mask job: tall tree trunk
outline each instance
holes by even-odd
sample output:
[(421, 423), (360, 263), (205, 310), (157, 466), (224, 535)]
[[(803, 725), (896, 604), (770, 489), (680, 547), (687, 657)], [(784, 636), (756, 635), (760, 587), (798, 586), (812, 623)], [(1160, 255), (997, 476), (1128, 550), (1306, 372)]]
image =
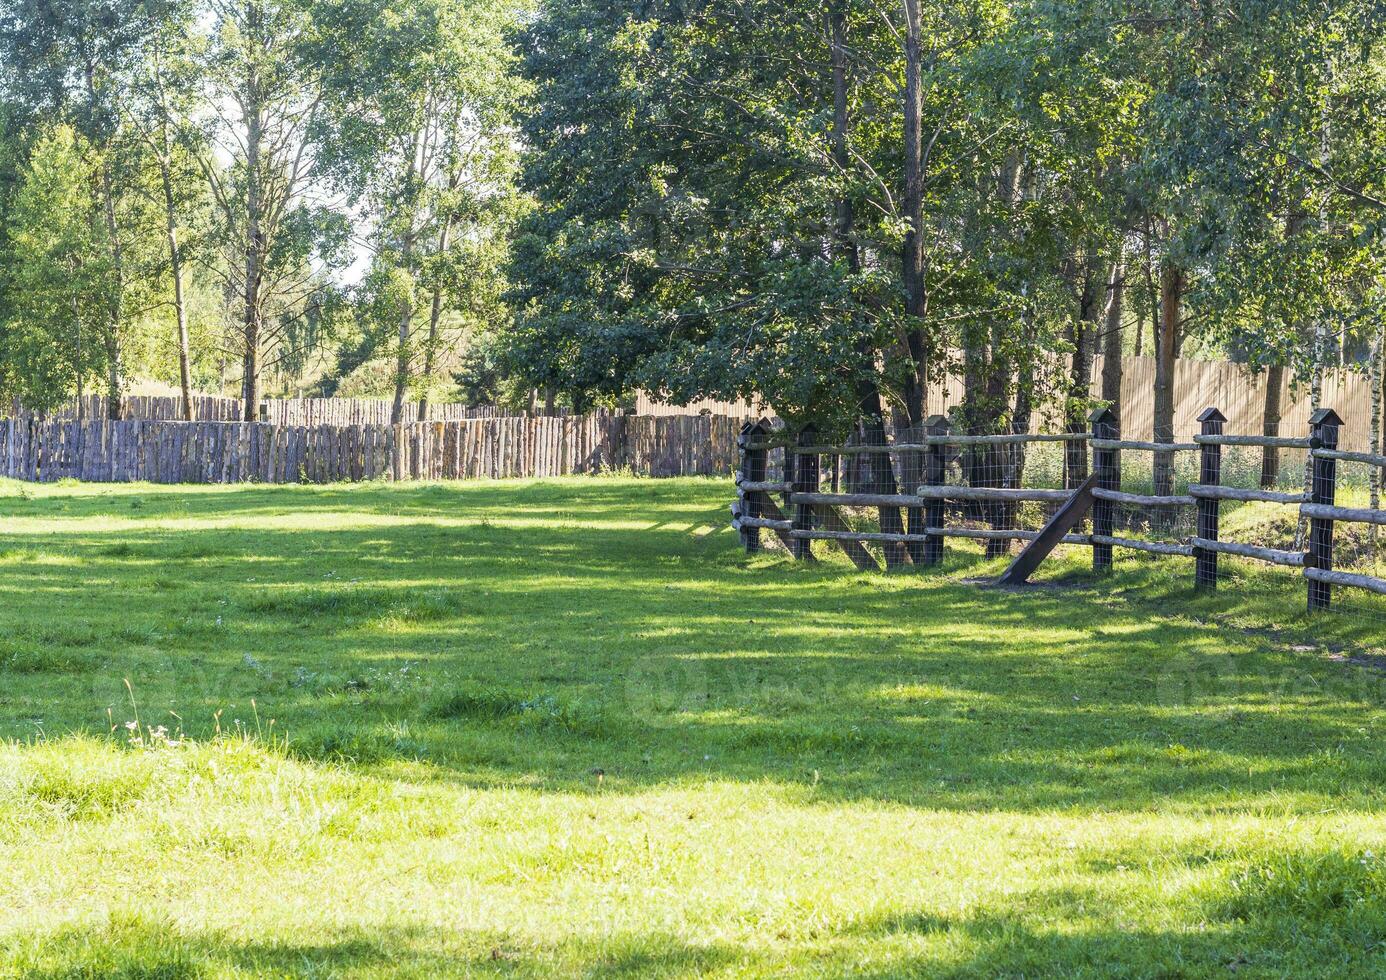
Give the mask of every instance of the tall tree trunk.
[[(1266, 390), (1264, 402), (1262, 426), (1262, 434), (1266, 436), (1279, 436), (1282, 416), (1282, 398), (1284, 383), (1285, 368), (1283, 364), (1273, 364), (1267, 369)], [(1267, 446), (1263, 448), (1261, 471), (1259, 484), (1264, 489), (1273, 488), (1279, 480), (1280, 454), (1277, 446)]]
[[(246, 151), (247, 172), (246, 179), (246, 202), (247, 234), (244, 277), (243, 317), (242, 321), (243, 341), (242, 417), (244, 421), (257, 421), (260, 398), (260, 355), (262, 304), (261, 287), (265, 246), (263, 229), (262, 172), (262, 154), (263, 122), (258, 105), (247, 105), (245, 114), (247, 130)], [(258, 84), (253, 81), (246, 88), (251, 93), (258, 92)]]
[[(115, 206), (109, 161), (103, 150), (98, 174), (98, 189), (112, 266), (113, 285), (108, 300), (105, 342), (108, 373), (108, 418), (115, 420), (122, 417), (123, 385), (121, 332), (123, 324), (123, 293), (125, 282), (124, 258)], [(84, 78), (88, 99), (94, 107), (97, 102), (95, 67), (89, 59), (84, 66)]]
[(1316, 410), (1322, 407), (1322, 400), (1326, 358), (1327, 354), (1327, 325), (1321, 318), (1315, 327), (1312, 341), (1311, 362), (1311, 378), (1310, 395), (1311, 409)]
[[(1185, 278), (1183, 270), (1167, 259), (1161, 262), (1160, 296), (1161, 318), (1157, 343), (1154, 385), (1153, 438), (1155, 442), (1174, 442), (1174, 373)], [(1154, 491), (1156, 495), (1171, 495), (1173, 486), (1172, 452), (1156, 452), (1154, 460)]]
[[(1004, 417), (1010, 407), (1010, 389), (1014, 366), (1009, 355), (1005, 333), (1010, 321), (995, 317), (988, 323), (969, 323), (963, 330), (963, 381), (962, 415), (965, 431), (970, 434), (996, 434), (1002, 431)], [(1004, 487), (1017, 470), (1009, 451), (993, 445), (974, 448), (963, 456), (968, 484), (980, 487)], [(1013, 148), (1006, 156), (994, 191), (1004, 208), (1013, 208), (1020, 199), (1025, 158), (1022, 148)], [(1009, 502), (983, 503), (974, 509), (997, 529), (1014, 527), (1016, 507)], [(989, 559), (1008, 553), (1012, 543), (1010, 539), (996, 538), (987, 541), (985, 552)]]
[(165, 155), (160, 158), (159, 165), (165, 207), (166, 235), (173, 289), (174, 310), (176, 319), (183, 420), (190, 421), (194, 420), (190, 360), (190, 346), (183, 277), (182, 257), (177, 228), (176, 206), (171, 175), (168, 142), (165, 136)]
[[(1156, 280), (1156, 263), (1153, 244), (1154, 232), (1151, 219), (1146, 215), (1143, 239), (1145, 258), (1143, 273), (1146, 281), (1147, 303), (1150, 313), (1150, 335), (1152, 348), (1158, 348), (1161, 327), (1160, 312), (1160, 290)], [(1138, 329), (1136, 349), (1137, 355), (1143, 355), (1142, 338), (1143, 331)]]
[(924, 216), (923, 205), (925, 154), (923, 139), (923, 89), (922, 26), (920, 0), (904, 0), (905, 26), (904, 158), (905, 170), (904, 178), (903, 213), (908, 226), (902, 250), (902, 276), (905, 294), (905, 313), (912, 320), (906, 331), (906, 341), (912, 364), (912, 371), (905, 384), (906, 409), (913, 426), (921, 425), (924, 415), (924, 393), (929, 380), (929, 352), (925, 329), (927, 309), (926, 270), (923, 231)]
[[(443, 294), (441, 284), (435, 284), (432, 291), (429, 320), (428, 334), (425, 348), (422, 372), (424, 382), (420, 395), (418, 421), (427, 421), (429, 401), (429, 389), (436, 367), (436, 358), (440, 337), (440, 326), (443, 307)], [(440, 257), (445, 255), (450, 245), (450, 235), (454, 218), (452, 214), (447, 214), (439, 234), (438, 253)]]
[[(407, 398), (411, 363), (412, 327), (415, 307), (413, 288), (404, 299), (400, 312), (394, 395), (391, 420), (393, 425), (403, 423), (404, 407)], [(403, 237), (400, 255), (400, 266), (412, 279), (414, 246), (416, 242), (415, 215), (412, 202), (406, 202), (408, 226)], [(417, 129), (413, 137), (410, 156), (403, 186), (411, 189), (418, 171), (418, 160), (425, 136), (422, 129)]]
[(108, 233), (111, 237), (111, 252), (114, 283), (109, 301), (106, 340), (108, 367), (108, 418), (121, 419), (123, 400), (123, 376), (121, 335), (123, 314), (122, 309), (124, 281), (123, 252), (118, 236), (118, 231), (108, 166), (103, 162), (101, 169), (102, 196)]
[[(831, 15), (831, 56), (834, 96), (834, 113), (831, 151), (836, 166), (844, 175), (850, 171), (851, 162), (849, 146), (849, 85), (845, 11), (842, 2), (834, 3)], [(869, 445), (886, 445), (883, 407), (878, 385), (874, 377), (862, 371), (858, 385), (859, 408), (864, 441)], [(844, 194), (837, 202), (836, 224), (833, 247), (838, 258), (854, 272), (860, 269), (860, 254), (854, 239), (854, 211), (852, 201)], [(898, 489), (891, 457), (883, 453), (870, 456), (871, 480), (875, 493), (895, 494)], [(900, 534), (906, 529), (900, 508), (882, 507), (879, 513), (881, 530), (885, 533)], [(906, 409), (912, 427), (922, 422), (922, 389), (916, 384), (911, 387), (906, 399)], [(909, 563), (909, 552), (902, 544), (888, 542), (883, 549), (888, 567), (897, 567)], [(864, 348), (861, 354), (873, 353)]]
[(1102, 350), (1104, 359), (1101, 380), (1101, 399), (1110, 405), (1117, 417), (1120, 429), (1120, 401), (1123, 372), (1123, 331), (1125, 262), (1123, 251), (1119, 248), (1108, 282)]
[[(1018, 369), (1011, 428), (1012, 434), (1028, 434), (1032, 423), (1033, 409), (1034, 362), (1032, 356), (1027, 354), (1022, 356)], [(1022, 487), (1026, 460), (1025, 443), (1019, 442), (1009, 446), (1009, 475), (1005, 485), (1011, 487)]]
[[(1070, 338), (1073, 349), (1065, 409), (1066, 432), (1084, 433), (1087, 426), (1087, 408), (1091, 391), (1092, 362), (1097, 325), (1101, 310), (1099, 303), (1092, 261), (1091, 256), (1075, 267), (1079, 276), (1077, 317), (1072, 321)], [(1088, 471), (1087, 443), (1082, 441), (1065, 442), (1065, 487), (1070, 489), (1078, 487), (1087, 479)]]
[[(1322, 407), (1324, 372), (1327, 342), (1327, 330), (1325, 321), (1321, 317), (1314, 329), (1311, 342), (1310, 388), (1310, 403), (1311, 411), (1315, 411)], [(1306, 455), (1303, 480), (1303, 492), (1307, 499), (1313, 490), (1313, 475), (1314, 469), (1312, 456)], [(1304, 545), (1309, 527), (1308, 520), (1302, 513), (1298, 521), (1294, 547), (1297, 551)]]

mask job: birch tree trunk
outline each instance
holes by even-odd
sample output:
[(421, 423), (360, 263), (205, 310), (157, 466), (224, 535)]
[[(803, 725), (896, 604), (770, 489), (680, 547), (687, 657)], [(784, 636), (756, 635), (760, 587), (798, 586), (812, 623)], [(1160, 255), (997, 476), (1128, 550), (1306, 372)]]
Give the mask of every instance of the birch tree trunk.
[(261, 287), (265, 244), (263, 227), (262, 146), (264, 120), (257, 100), (259, 89), (258, 82), (253, 73), (245, 89), (248, 94), (245, 109), (246, 133), (246, 248), (244, 273), (242, 330), (243, 338), (242, 417), (244, 421), (257, 421), (260, 396), (260, 341), (262, 306)]
[(173, 300), (176, 322), (181, 392), (183, 402), (182, 416), (185, 421), (194, 421), (190, 359), (190, 346), (183, 277), (182, 254), (178, 236), (176, 207), (171, 174), (170, 148), (165, 134), (165, 154), (158, 160), (165, 207), (166, 236), (173, 290)]
[[(123, 315), (123, 294), (125, 281), (124, 258), (115, 206), (109, 160), (103, 151), (98, 172), (97, 190), (106, 231), (112, 266), (113, 285), (108, 300), (105, 339), (108, 373), (108, 417), (113, 420), (121, 419), (123, 392), (121, 331)], [(97, 100), (94, 66), (88, 61), (84, 75), (88, 96), (94, 106)]]
[[(443, 296), (441, 284), (435, 284), (431, 298), (428, 334), (424, 352), (423, 375), (425, 383), (420, 394), (418, 409), (418, 422), (427, 421), (429, 405), (429, 387), (436, 368), (436, 359), (440, 338), (440, 326), (443, 307)], [(446, 255), (449, 247), (453, 216), (449, 214), (445, 218), (439, 235), (438, 252), (439, 257)]]

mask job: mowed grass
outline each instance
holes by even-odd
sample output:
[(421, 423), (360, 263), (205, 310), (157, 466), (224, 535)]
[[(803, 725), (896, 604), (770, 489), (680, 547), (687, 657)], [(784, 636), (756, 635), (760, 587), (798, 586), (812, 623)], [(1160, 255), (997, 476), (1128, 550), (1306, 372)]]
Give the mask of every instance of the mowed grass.
[(181, 488), (0, 485), (0, 977), (86, 977), (554, 975), (1365, 976), (1386, 972), (1386, 763), (1382, 676), (1369, 661), (1383, 622), (1368, 613), (1307, 617), (1302, 584), (1290, 575), (1232, 575), (1217, 596), (1193, 596), (1187, 560), (1123, 560), (1116, 576), (1093, 579), (1082, 553), (1052, 562), (1040, 587), (1007, 593), (967, 581), (997, 570), (957, 547), (941, 571), (861, 575), (836, 559), (805, 568), (773, 552), (748, 560), (727, 528), (727, 481), (600, 479), (411, 486)]

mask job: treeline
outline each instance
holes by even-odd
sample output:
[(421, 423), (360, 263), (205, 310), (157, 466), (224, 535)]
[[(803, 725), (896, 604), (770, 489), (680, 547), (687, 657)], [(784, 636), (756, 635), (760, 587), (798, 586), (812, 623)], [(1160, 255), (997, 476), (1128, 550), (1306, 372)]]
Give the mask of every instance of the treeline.
[[(919, 425), (927, 391), (951, 373), (966, 382), (956, 424), (971, 432), (1026, 431), (1042, 405), (1058, 404), (1068, 427), (1084, 425), (1094, 353), (1154, 355), (1155, 437), (1171, 436), (1176, 356), (1222, 356), (1271, 373), (1270, 393), (1286, 374), (1315, 389), (1325, 365), (1340, 363), (1371, 373), (1379, 394), (1386, 287), (1386, 5), (1379, 0), (815, 0), (538, 0), (0, 0), (0, 394), (42, 408), (84, 391), (119, 396), (132, 379), (163, 379), (187, 389), (236, 390), (251, 409), (263, 394), (391, 396), (395, 409), (439, 399), (585, 407), (623, 402), (638, 388), (682, 400), (760, 398), (790, 420), (880, 440), (884, 423)], [(1121, 358), (1107, 356), (1100, 392), (1117, 401)]]
[(0, 0), (0, 392), (39, 410), (91, 390), (110, 395), (113, 412), (131, 379), (162, 379), (190, 392), (238, 387), (248, 418), (265, 390), (329, 395), (348, 378), (363, 392), (392, 394), (398, 416), (408, 402), (452, 395), (464, 350), (486, 354), (489, 332), (508, 317), (503, 299), (510, 227), (524, 200), (515, 189), (517, 154), (514, 113), (524, 87), (512, 70), (514, 9), (494, 0)]
[[(1172, 436), (1173, 362), (1179, 354), (1223, 356), (1315, 386), (1325, 364), (1345, 362), (1380, 375), (1386, 263), (1386, 8), (1377, 0), (946, 0), (655, 0), (638, 4), (553, 0), (520, 37), (521, 71), (533, 88), (523, 120), (526, 184), (538, 201), (514, 241), (514, 352), (546, 383), (611, 398), (636, 385), (680, 398), (762, 396), (787, 417), (880, 439), (883, 416), (911, 426), (923, 422), (924, 392), (951, 370), (966, 379), (959, 423), (970, 432), (1026, 431), (1039, 398), (1058, 395), (1069, 427), (1084, 425), (1093, 353), (1147, 353), (1157, 358), (1155, 436)], [(1105, 358), (1104, 398), (1118, 399), (1120, 357)]]

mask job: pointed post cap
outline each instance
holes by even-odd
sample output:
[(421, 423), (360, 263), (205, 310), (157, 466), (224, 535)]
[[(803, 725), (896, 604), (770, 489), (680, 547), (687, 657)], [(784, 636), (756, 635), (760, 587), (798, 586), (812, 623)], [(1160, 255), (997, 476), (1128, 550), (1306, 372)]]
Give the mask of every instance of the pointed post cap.
[(1331, 408), (1321, 408), (1311, 413), (1310, 422), (1311, 427), (1330, 426), (1342, 426), (1343, 421), (1339, 415)]
[(1116, 413), (1111, 406), (1103, 406), (1093, 409), (1088, 416), (1088, 421), (1093, 424), (1110, 422), (1114, 423), (1117, 419)]
[(748, 421), (743, 425), (737, 439), (738, 448), (745, 449), (751, 447), (753, 443), (761, 441), (757, 437), (762, 436), (770, 430), (764, 418), (754, 422)]
[(951, 427), (951, 423), (946, 416), (939, 414), (934, 414), (927, 417), (924, 422), (925, 431), (932, 435), (938, 435), (947, 433)]
[(1201, 412), (1197, 417), (1197, 421), (1202, 422), (1216, 421), (1217, 422), (1227, 422), (1226, 417), (1215, 407), (1208, 407)]

